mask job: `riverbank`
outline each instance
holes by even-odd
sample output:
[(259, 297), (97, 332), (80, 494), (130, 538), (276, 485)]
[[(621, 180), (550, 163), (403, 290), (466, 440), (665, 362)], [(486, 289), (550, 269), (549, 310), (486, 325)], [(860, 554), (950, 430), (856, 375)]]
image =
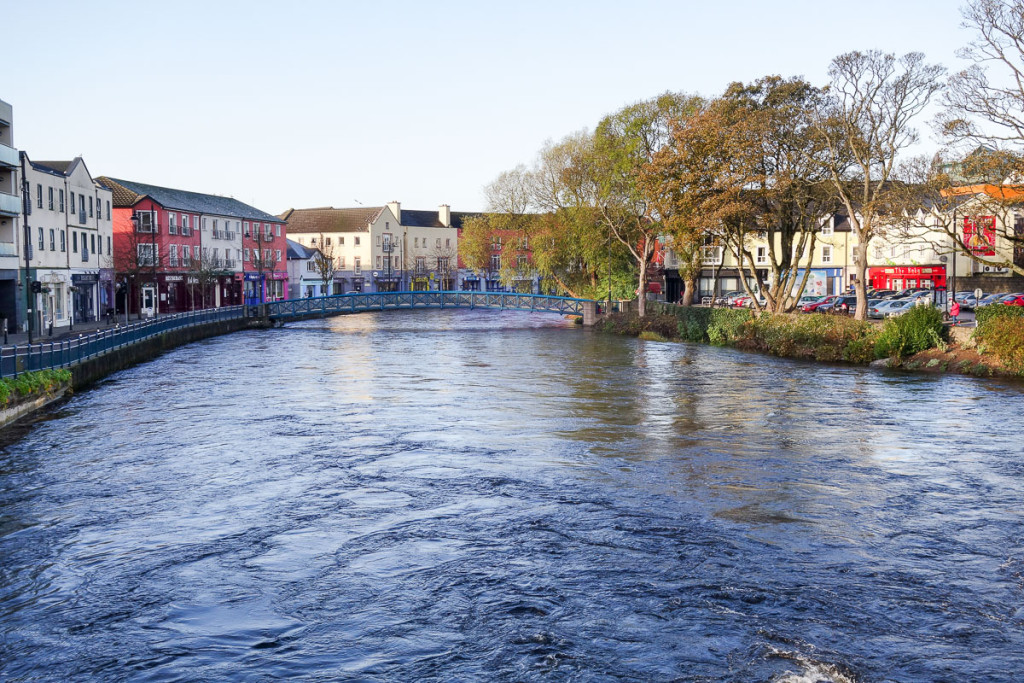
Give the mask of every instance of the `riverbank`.
[(15, 378), (0, 378), (0, 429), (64, 397), (72, 391), (72, 377), (70, 371), (62, 369), (25, 373)]
[(943, 324), (938, 310), (922, 309), (910, 315), (881, 322), (855, 320), (843, 316), (784, 314), (757, 314), (747, 309), (686, 307), (650, 302), (648, 315), (641, 319), (631, 312), (607, 316), (598, 327), (604, 331), (658, 341), (686, 341), (732, 347), (782, 357), (917, 371), (942, 372), (987, 377), (1024, 377), (1024, 311), (995, 309), (980, 317), (980, 329), (954, 328)]

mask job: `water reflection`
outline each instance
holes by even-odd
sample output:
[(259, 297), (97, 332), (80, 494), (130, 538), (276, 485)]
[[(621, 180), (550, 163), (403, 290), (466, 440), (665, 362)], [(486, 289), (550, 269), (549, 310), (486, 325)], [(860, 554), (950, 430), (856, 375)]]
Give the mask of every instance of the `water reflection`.
[(1017, 416), (1021, 389), (962, 378), (921, 378), (755, 357), (733, 350), (609, 337), (542, 316), (446, 311), (352, 316), (224, 337), (179, 349), (82, 394), (0, 454), (0, 679), (205, 680), (256, 678), (383, 680), (608, 680), (855, 681), (1015, 680), (1023, 651), (1019, 577), (1024, 570), (1019, 507), (1024, 481)]

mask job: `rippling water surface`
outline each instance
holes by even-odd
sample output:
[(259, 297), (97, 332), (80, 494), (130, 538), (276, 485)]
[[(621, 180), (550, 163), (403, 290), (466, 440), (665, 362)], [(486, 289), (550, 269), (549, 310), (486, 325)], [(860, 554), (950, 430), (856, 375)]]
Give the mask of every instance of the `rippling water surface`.
[(0, 680), (705, 681), (1020, 681), (1024, 676), (1024, 392), (1021, 387), (957, 377), (919, 377), (790, 362), (709, 347), (654, 343), (591, 333), (542, 316), (458, 311), (369, 314), (220, 337), (177, 350), (83, 392), (0, 452)]

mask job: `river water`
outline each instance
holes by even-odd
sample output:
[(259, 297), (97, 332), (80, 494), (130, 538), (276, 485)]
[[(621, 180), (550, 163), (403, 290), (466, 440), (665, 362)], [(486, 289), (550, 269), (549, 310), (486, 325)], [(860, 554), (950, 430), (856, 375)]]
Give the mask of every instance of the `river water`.
[(211, 681), (215, 680), (490, 681), (764, 681), (793, 683), (893, 681), (1019, 681), (1024, 679), (1024, 386), (958, 377), (913, 376), (787, 361), (711, 347), (638, 341), (575, 328), (552, 316), (471, 311), (371, 313), (230, 335), (180, 348), (77, 395), (0, 452), (0, 680)]

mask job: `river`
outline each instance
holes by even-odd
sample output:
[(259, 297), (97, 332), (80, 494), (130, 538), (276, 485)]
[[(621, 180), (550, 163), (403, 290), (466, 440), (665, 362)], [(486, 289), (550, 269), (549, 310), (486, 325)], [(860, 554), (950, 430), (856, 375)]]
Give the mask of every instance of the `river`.
[(790, 361), (697, 345), (647, 342), (578, 329), (553, 316), (473, 311), (368, 313), (208, 339), (113, 376), (50, 412), (0, 452), (0, 681), (203, 681), (224, 680), (474, 681), (763, 681), (792, 683), (1019, 681), (1024, 677), (1024, 386), (963, 377), (911, 375)]

